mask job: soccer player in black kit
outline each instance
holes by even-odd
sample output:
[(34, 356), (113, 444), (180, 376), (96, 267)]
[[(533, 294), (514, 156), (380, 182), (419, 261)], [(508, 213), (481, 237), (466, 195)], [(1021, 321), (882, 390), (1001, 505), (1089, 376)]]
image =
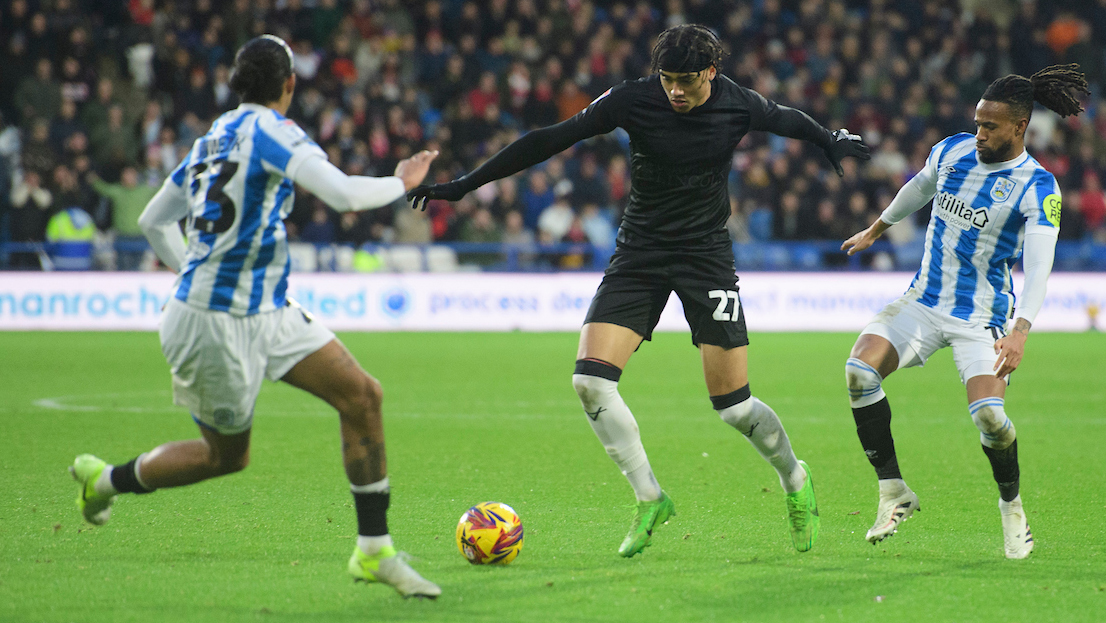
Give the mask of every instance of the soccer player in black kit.
[(840, 175), (842, 157), (869, 158), (868, 149), (858, 136), (827, 130), (801, 111), (779, 105), (717, 73), (723, 53), (718, 37), (700, 25), (680, 25), (662, 32), (652, 52), (652, 69), (658, 73), (613, 87), (569, 120), (525, 134), (470, 173), (448, 183), (416, 188), (407, 195), (417, 209), (431, 199), (457, 200), (482, 185), (513, 174), (545, 160), (581, 140), (623, 127), (631, 139), (631, 191), (617, 239), (617, 248), (589, 310), (581, 332), (573, 383), (594, 431), (633, 488), (638, 502), (632, 525), (618, 552), (628, 558), (647, 547), (655, 527), (676, 514), (673, 502), (657, 483), (642, 445), (636, 421), (617, 390), (617, 382), (632, 353), (650, 336), (672, 291), (680, 297), (695, 345), (700, 349), (709, 397), (721, 419), (741, 432), (776, 470), (786, 495), (791, 536), (799, 552), (811, 550), (817, 536), (819, 519), (809, 468), (796, 458), (776, 412), (750, 393), (747, 364), (748, 336), (739, 297), (731, 242), (725, 226), (730, 210), (727, 183), (734, 148), (750, 129), (809, 141), (821, 147)]

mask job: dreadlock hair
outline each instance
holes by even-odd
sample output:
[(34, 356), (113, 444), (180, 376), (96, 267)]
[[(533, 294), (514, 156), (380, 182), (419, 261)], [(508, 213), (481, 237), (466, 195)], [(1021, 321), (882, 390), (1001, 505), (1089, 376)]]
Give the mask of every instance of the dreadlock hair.
[(711, 66), (719, 67), (725, 53), (718, 37), (706, 27), (696, 24), (684, 24), (667, 29), (659, 35), (656, 43), (651, 52), (651, 71), (668, 71), (676, 73), (689, 73), (701, 71)]
[(247, 41), (237, 53), (229, 82), (231, 88), (245, 103), (268, 104), (279, 100), (282, 94), (285, 81), (293, 74), (293, 52), (281, 38), (271, 35), (263, 35)]
[(991, 101), (1007, 103), (1016, 117), (1030, 118), (1034, 101), (1038, 102), (1063, 117), (1077, 114), (1084, 109), (1070, 90), (1074, 90), (1085, 94), (1089, 93), (1087, 81), (1084, 74), (1078, 71), (1080, 65), (1074, 63), (1066, 65), (1056, 65), (1045, 68), (1035, 73), (1029, 78), (1012, 74), (996, 80), (987, 87), (981, 99)]

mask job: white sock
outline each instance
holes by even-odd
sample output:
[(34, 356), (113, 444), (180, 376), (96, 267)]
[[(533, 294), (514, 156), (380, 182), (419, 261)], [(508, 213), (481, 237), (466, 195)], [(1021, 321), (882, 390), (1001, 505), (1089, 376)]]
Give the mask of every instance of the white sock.
[(390, 488), (388, 477), (382, 478), (382, 480), (364, 485), (353, 485), (351, 482), (351, 491), (354, 493), (382, 493), (389, 490)]
[(393, 543), (390, 534), (376, 536), (365, 536), (359, 535), (357, 538), (357, 545), (361, 551), (367, 555), (375, 555), (382, 549), (386, 547), (392, 547)]
[(878, 481), (880, 496), (882, 498), (891, 498), (900, 496), (906, 491), (908, 487), (903, 479), (899, 478), (895, 479), (882, 479)]
[(782, 487), (786, 493), (793, 493), (802, 489), (806, 480), (806, 473), (796, 458), (786, 433), (776, 413), (767, 405), (755, 397), (751, 397), (739, 403), (718, 411), (719, 416), (745, 436), (765, 460), (769, 462), (777, 472)]
[(94, 487), (97, 494), (105, 496), (113, 496), (119, 493), (112, 484), (111, 477), (113, 469), (113, 465), (107, 465), (101, 473), (101, 474), (94, 484)]
[(653, 473), (640, 439), (639, 429), (635, 419), (617, 390), (617, 382), (591, 375), (573, 374), (573, 382), (591, 426), (610, 457), (614, 460), (633, 489), (638, 501), (651, 501), (661, 498), (661, 489)]

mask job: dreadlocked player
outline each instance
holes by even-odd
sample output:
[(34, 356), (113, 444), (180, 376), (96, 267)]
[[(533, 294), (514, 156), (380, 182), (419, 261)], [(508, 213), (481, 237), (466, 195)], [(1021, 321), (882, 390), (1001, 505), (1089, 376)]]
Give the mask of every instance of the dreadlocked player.
[(818, 515), (809, 469), (796, 458), (776, 412), (751, 394), (748, 378), (746, 325), (738, 293), (731, 243), (724, 226), (730, 210), (726, 183), (733, 151), (744, 134), (754, 129), (806, 140), (821, 147), (840, 175), (843, 156), (868, 158), (868, 149), (858, 137), (843, 130), (831, 133), (801, 111), (778, 105), (718, 74), (723, 48), (713, 33), (699, 25), (681, 25), (662, 32), (652, 52), (653, 75), (613, 87), (569, 120), (522, 136), (469, 174), (448, 183), (416, 189), (408, 194), (416, 207), (430, 199), (457, 200), (484, 184), (535, 165), (581, 140), (622, 127), (631, 138), (631, 193), (617, 239), (617, 249), (592, 302), (581, 333), (573, 383), (592, 428), (635, 492), (638, 503), (631, 528), (618, 553), (629, 558), (648, 546), (654, 528), (675, 514), (674, 504), (655, 479), (634, 418), (618, 391), (618, 380), (631, 355), (652, 332), (672, 291), (680, 297), (695, 345), (699, 348), (711, 402), (723, 421), (740, 431), (776, 470), (785, 492), (793, 544), (801, 552), (812, 548), (818, 532)]
[[(921, 267), (905, 295), (882, 310), (860, 334), (846, 363), (846, 378), (858, 436), (880, 482), (877, 519), (865, 538), (874, 544), (893, 534), (919, 507), (919, 500), (902, 479), (890, 429), (891, 409), (880, 383), (897, 368), (921, 365), (938, 349), (951, 346), (973, 419), (999, 489), (1006, 558), (1026, 558), (1034, 546), (1019, 492), (1019, 470), (1015, 429), (1003, 406), (1009, 376), (1021, 362), (1029, 329), (1043, 303), (1060, 224), (1061, 194), (1054, 178), (1024, 149), (1024, 136), (1035, 100), (1064, 117), (1083, 111), (1070, 90), (1087, 92), (1087, 81), (1074, 65), (1048, 67), (1029, 78), (1011, 74), (990, 84), (977, 104), (975, 116), (976, 134), (962, 133), (947, 138), (933, 147), (925, 167), (902, 188), (878, 220), (842, 244), (850, 256), (869, 247), (888, 228), (934, 200)], [(1026, 277), (1016, 315), (1009, 270), (1021, 257)], [(1010, 318), (1017, 318), (1008, 334), (1007, 325)]]

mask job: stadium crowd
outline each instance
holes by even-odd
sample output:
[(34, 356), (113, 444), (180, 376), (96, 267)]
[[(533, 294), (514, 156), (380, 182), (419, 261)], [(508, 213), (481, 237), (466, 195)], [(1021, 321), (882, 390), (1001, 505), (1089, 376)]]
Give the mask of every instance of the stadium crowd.
[[(215, 117), (238, 104), (227, 83), (234, 53), (241, 44), (262, 32), (280, 35), (296, 50), (297, 95), (289, 114), (327, 151), (331, 161), (350, 174), (389, 175), (399, 160), (424, 147), (442, 150), (432, 172), (438, 183), (467, 171), (521, 133), (568, 118), (612, 85), (648, 74), (649, 51), (656, 34), (670, 25), (696, 21), (717, 30), (729, 52), (721, 72), (775, 101), (801, 108), (831, 129), (846, 126), (873, 147), (873, 160), (862, 166), (847, 158), (844, 178), (838, 178), (818, 151), (799, 142), (753, 132), (732, 159), (730, 232), (735, 240), (842, 240), (866, 226), (924, 161), (932, 144), (951, 133), (974, 130), (973, 107), (989, 81), (1010, 72), (1028, 76), (1051, 63), (1079, 62), (1092, 87), (1086, 114), (1064, 120), (1039, 108), (1026, 141), (1032, 154), (1057, 176), (1065, 193), (1062, 238), (1106, 240), (1106, 94), (1106, 0), (688, 0), (644, 1), (534, 0), (232, 0), (10, 0), (0, 12), (0, 241), (42, 242), (53, 214), (74, 207), (86, 211), (102, 240), (141, 241), (136, 218), (166, 176)], [(299, 193), (287, 227), (293, 240), (316, 243), (585, 242), (609, 249), (630, 185), (625, 134), (619, 131), (578, 145), (533, 169), (482, 188), (457, 203), (432, 202), (425, 213), (406, 209), (402, 202), (372, 212), (337, 214), (306, 193)], [(910, 241), (924, 228), (925, 210), (913, 222), (891, 229), (892, 241)], [(123, 251), (108, 264), (134, 269), (142, 254)], [(13, 266), (37, 267), (33, 256), (14, 254)]]

